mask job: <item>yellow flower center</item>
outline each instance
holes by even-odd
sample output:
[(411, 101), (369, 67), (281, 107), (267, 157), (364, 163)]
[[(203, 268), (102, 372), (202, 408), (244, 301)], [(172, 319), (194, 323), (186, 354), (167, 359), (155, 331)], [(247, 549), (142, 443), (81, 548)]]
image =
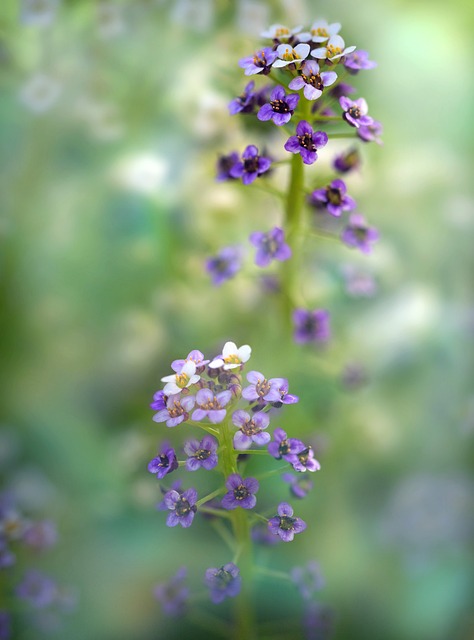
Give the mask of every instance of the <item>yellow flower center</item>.
[(342, 49), (340, 47), (336, 47), (333, 45), (328, 45), (327, 48), (327, 58), (329, 58), (333, 57), (342, 53)]
[(177, 386), (181, 388), (185, 388), (190, 379), (188, 375), (184, 373), (182, 373), (176, 375), (176, 382)]
[(281, 27), (275, 31), (275, 37), (278, 38), (282, 36), (286, 36), (290, 33), (288, 28), (284, 27)]
[(292, 61), (298, 59), (300, 59), (300, 56), (296, 53), (294, 49), (287, 49), (283, 55), (282, 56), (283, 59), (287, 61)]
[(223, 359), (226, 364), (240, 364), (241, 362), (239, 357), (235, 354), (231, 354)]
[(329, 35), (326, 30), (325, 28), (319, 27), (319, 28), (311, 30), (311, 34), (314, 36), (318, 36), (329, 37)]

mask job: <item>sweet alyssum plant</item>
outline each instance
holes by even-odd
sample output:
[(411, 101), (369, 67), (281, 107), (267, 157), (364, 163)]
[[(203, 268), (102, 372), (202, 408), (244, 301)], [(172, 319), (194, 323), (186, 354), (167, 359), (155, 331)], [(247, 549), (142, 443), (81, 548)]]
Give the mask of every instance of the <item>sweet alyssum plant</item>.
[[(282, 263), (276, 288), (281, 291), (286, 317), (292, 317), (295, 342), (325, 342), (329, 337), (329, 313), (322, 309), (307, 309), (300, 304), (298, 280), (301, 276), (302, 245), (312, 237), (338, 240), (350, 247), (369, 254), (379, 234), (357, 210), (356, 200), (347, 193), (346, 183), (340, 176), (359, 166), (360, 158), (356, 146), (333, 159), (333, 176), (313, 168), (319, 157), (319, 153), (331, 140), (344, 138), (366, 142), (375, 141), (380, 143), (381, 124), (368, 115), (368, 106), (363, 98), (353, 99), (349, 97), (356, 91), (344, 78), (376, 66), (365, 50), (357, 51), (355, 46), (347, 47), (339, 33), (342, 25), (319, 20), (305, 33), (301, 27), (290, 29), (282, 25), (274, 25), (262, 34), (267, 44), (239, 62), (246, 76), (255, 77), (229, 105), (230, 114), (255, 118), (281, 131), (282, 143), (275, 155), (260, 151), (256, 144), (250, 144), (240, 153), (233, 151), (219, 158), (217, 176), (218, 181), (241, 181), (242, 185), (258, 187), (279, 199), (284, 209), (280, 225), (271, 229), (255, 230), (248, 239), (255, 249), (255, 264), (264, 269), (274, 261)], [(207, 261), (207, 270), (214, 284), (218, 285), (235, 276), (242, 266), (243, 248), (239, 245), (231, 245), (222, 249)], [(286, 190), (281, 190), (269, 181), (269, 176), (283, 164), (290, 164), (290, 175)], [(324, 217), (339, 220), (339, 235), (325, 230)], [(262, 87), (257, 88), (256, 79), (263, 79)]]

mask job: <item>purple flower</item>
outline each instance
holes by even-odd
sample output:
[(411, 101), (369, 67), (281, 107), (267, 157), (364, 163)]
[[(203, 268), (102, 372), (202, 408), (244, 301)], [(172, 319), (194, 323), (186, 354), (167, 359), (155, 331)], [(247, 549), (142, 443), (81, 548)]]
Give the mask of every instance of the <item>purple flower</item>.
[(206, 270), (211, 275), (212, 283), (217, 286), (232, 278), (241, 269), (242, 263), (242, 249), (239, 245), (223, 247), (217, 255), (208, 259), (206, 263)]
[(0, 640), (9, 640), (12, 636), (11, 621), (11, 617), (9, 613), (5, 611), (0, 611)]
[(164, 445), (162, 450), (158, 455), (149, 462), (147, 467), (149, 472), (155, 474), (156, 478), (161, 479), (165, 476), (178, 468), (178, 462), (176, 456), (175, 450), (167, 445)]
[(48, 576), (36, 570), (30, 570), (25, 575), (23, 579), (16, 589), (16, 594), (19, 598), (28, 602), (35, 608), (40, 609), (47, 607), (53, 603), (57, 594), (57, 587), (55, 582)]
[(284, 261), (290, 258), (292, 254), (291, 249), (285, 242), (285, 237), (283, 229), (275, 227), (267, 233), (261, 232), (254, 232), (249, 237), (250, 242), (257, 248), (255, 263), (260, 267), (265, 267), (269, 265), (272, 260)]
[(279, 538), (274, 536), (269, 530), (267, 525), (263, 524), (258, 524), (252, 528), (251, 533), (251, 537), (253, 541), (264, 546), (273, 546), (281, 542)]
[(347, 189), (345, 183), (340, 178), (332, 181), (329, 185), (324, 188), (315, 190), (311, 194), (309, 202), (319, 208), (325, 208), (332, 215), (336, 217), (340, 217), (343, 211), (349, 211), (355, 208), (356, 204), (355, 200), (346, 194)]
[(299, 76), (293, 79), (289, 84), (289, 88), (293, 90), (299, 90), (303, 88), (303, 93), (307, 100), (315, 100), (321, 96), (324, 88), (333, 84), (337, 78), (336, 72), (320, 72), (319, 64), (315, 61), (306, 61), (299, 72)]
[(278, 84), (273, 90), (270, 96), (270, 101), (261, 107), (257, 115), (258, 119), (262, 121), (267, 121), (272, 119), (276, 126), (281, 126), (289, 122), (299, 101), (299, 96), (296, 94), (286, 94), (284, 88)]
[(358, 73), (358, 71), (362, 69), (365, 70), (371, 69), (376, 67), (377, 63), (369, 60), (369, 53), (364, 50), (360, 50), (350, 54), (346, 56), (344, 62), (344, 66), (348, 69), (350, 73), (354, 75)]
[(271, 70), (271, 66), (278, 56), (277, 52), (270, 47), (266, 47), (257, 51), (254, 55), (243, 58), (239, 61), (239, 66), (244, 69), (244, 72), (246, 76), (262, 73), (266, 76)]
[(196, 406), (197, 406), (192, 415), (192, 420), (197, 421), (202, 421), (206, 417), (208, 417), (209, 421), (214, 424), (220, 423), (225, 419), (226, 411), (224, 408), (230, 401), (232, 397), (232, 392), (227, 390), (220, 392), (215, 395), (210, 389), (206, 388), (198, 391), (196, 395)]
[(292, 495), (296, 498), (301, 499), (305, 498), (309, 492), (313, 487), (313, 482), (305, 475), (298, 474), (296, 476), (290, 473), (283, 473), (282, 476), (283, 481), (290, 485), (290, 491)]
[(279, 399), (273, 403), (273, 406), (278, 406), (281, 404), (293, 404), (299, 402), (299, 397), (295, 395), (288, 393), (289, 387), (288, 380), (283, 378), (272, 378), (269, 382), (273, 384), (277, 388), (280, 395)]
[(28, 526), (23, 536), (23, 541), (32, 548), (39, 551), (50, 548), (56, 544), (58, 537), (56, 524), (50, 520), (42, 520), (34, 523)]
[(150, 406), (153, 410), (158, 411), (166, 409), (166, 405), (169, 397), (165, 395), (163, 389), (155, 393), (153, 397), (153, 401)]
[(305, 447), (297, 453), (286, 457), (287, 461), (291, 463), (295, 471), (302, 472), (308, 471), (313, 472), (320, 470), (320, 465), (318, 461), (314, 458), (314, 453), (311, 447)]
[(285, 149), (292, 153), (300, 153), (304, 163), (309, 165), (314, 163), (317, 159), (317, 149), (323, 147), (327, 144), (328, 138), (327, 134), (321, 131), (314, 132), (308, 121), (303, 120), (298, 123), (295, 136), (291, 136), (285, 144)]
[(295, 342), (302, 344), (310, 342), (325, 342), (329, 340), (330, 336), (329, 311), (322, 309), (317, 309), (312, 311), (299, 308), (294, 311), (293, 316), (294, 326), (295, 324), (294, 338)]
[(334, 625), (334, 616), (332, 610), (318, 602), (307, 602), (304, 620), (305, 636), (306, 640), (326, 640), (332, 636)]
[(372, 243), (376, 242), (379, 238), (379, 233), (374, 227), (368, 227), (366, 222), (362, 215), (358, 214), (353, 214), (349, 219), (349, 223), (342, 232), (341, 237), (342, 241), (349, 246), (360, 249), (362, 252), (367, 254), (371, 252), (372, 248)]
[(255, 85), (255, 81), (251, 81), (251, 82), (247, 84), (242, 95), (236, 98), (229, 103), (229, 111), (230, 115), (235, 115), (239, 113), (253, 113), (256, 100), (256, 94), (253, 90)]
[(361, 159), (357, 148), (353, 148), (336, 156), (333, 162), (333, 168), (340, 173), (347, 173), (351, 171), (359, 168), (361, 164)]
[(353, 101), (344, 96), (339, 99), (339, 103), (343, 111), (342, 118), (350, 125), (357, 128), (361, 126), (367, 126), (373, 124), (373, 119), (367, 115), (368, 109), (367, 102), (363, 98)]
[(268, 447), (268, 453), (277, 459), (286, 459), (290, 456), (294, 455), (304, 447), (304, 445), (300, 440), (293, 438), (288, 438), (286, 432), (280, 428), (274, 430), (274, 441), (271, 442)]
[(7, 568), (14, 565), (16, 561), (16, 557), (10, 550), (7, 545), (5, 540), (0, 537), (0, 570)]
[(258, 156), (258, 148), (254, 145), (248, 145), (242, 154), (242, 161), (239, 161), (230, 169), (229, 174), (235, 178), (242, 178), (243, 185), (250, 185), (255, 179), (269, 170), (271, 165), (271, 161), (269, 157)]
[(231, 562), (219, 568), (210, 568), (205, 571), (205, 584), (210, 590), (210, 596), (211, 600), (214, 604), (218, 604), (228, 597), (235, 597), (240, 593), (241, 583), (240, 571), (236, 565)]
[(204, 355), (201, 351), (197, 350), (192, 350), (185, 359), (179, 359), (175, 360), (171, 363), (171, 367), (176, 373), (181, 373), (185, 365), (188, 361), (192, 361), (196, 366), (196, 371), (202, 372), (206, 364), (207, 364), (211, 361), (205, 359)]
[(373, 120), (372, 124), (364, 126), (360, 126), (357, 131), (357, 136), (365, 142), (371, 142), (373, 141), (380, 145), (383, 143), (379, 136), (383, 133), (383, 126), (379, 121)]
[(283, 502), (279, 504), (277, 511), (278, 515), (272, 518), (268, 522), (269, 529), (274, 535), (278, 535), (284, 542), (289, 542), (294, 539), (294, 535), (305, 530), (307, 525), (301, 518), (293, 517), (294, 512), (292, 508), (288, 503)]
[[(161, 493), (165, 496), (168, 491), (173, 490), (181, 494), (183, 493), (182, 484), (182, 479), (177, 479), (171, 483), (171, 488), (160, 486)], [(162, 501), (156, 504), (156, 509), (160, 511), (165, 511), (169, 508), (166, 505), (164, 498)]]
[(194, 471), (200, 468), (203, 468), (209, 470), (215, 467), (219, 461), (216, 453), (218, 445), (217, 439), (210, 435), (205, 435), (200, 442), (196, 439), (185, 442), (184, 449), (185, 453), (189, 456), (186, 462), (186, 468), (190, 471)]
[(270, 434), (264, 431), (268, 427), (270, 420), (267, 414), (259, 412), (252, 417), (246, 412), (242, 410), (236, 410), (232, 417), (232, 423), (240, 429), (235, 434), (233, 440), (235, 449), (240, 450), (248, 449), (254, 441), (258, 445), (263, 445), (268, 443), (270, 439)]
[(154, 422), (166, 422), (167, 427), (174, 427), (184, 421), (189, 419), (189, 411), (193, 408), (195, 401), (195, 396), (182, 396), (179, 394), (169, 395), (166, 405), (166, 408), (159, 410), (153, 417)]
[(345, 290), (350, 296), (357, 297), (371, 297), (377, 292), (377, 285), (372, 274), (360, 270), (352, 265), (345, 265), (342, 271), (345, 282)]
[(251, 509), (255, 507), (256, 503), (256, 498), (254, 494), (258, 492), (259, 488), (259, 482), (254, 478), (249, 477), (244, 480), (239, 474), (234, 473), (229, 476), (226, 482), (226, 486), (229, 491), (224, 496), (222, 500), (222, 505), (225, 509), (230, 510), (236, 509), (238, 507), (245, 509)]
[(187, 573), (186, 567), (181, 567), (173, 577), (167, 582), (162, 584), (156, 585), (153, 592), (155, 597), (161, 604), (165, 614), (171, 616), (179, 616), (183, 614), (185, 610), (187, 601), (189, 597), (189, 588), (184, 584)]
[(264, 375), (256, 371), (251, 371), (246, 375), (247, 379), (251, 384), (242, 390), (242, 396), (243, 398), (251, 402), (258, 400), (268, 402), (275, 402), (280, 400), (281, 396), (278, 385), (281, 379), (273, 379), (267, 380)]
[(305, 567), (294, 567), (291, 572), (291, 578), (297, 587), (302, 597), (306, 600), (310, 600), (316, 592), (325, 587), (325, 581), (319, 565), (316, 561), (309, 561)]
[(239, 162), (239, 156), (237, 152), (232, 152), (227, 155), (223, 155), (219, 156), (217, 163), (217, 173), (216, 180), (219, 181), (233, 180), (236, 179), (231, 173), (231, 169)]
[(197, 491), (193, 487), (180, 494), (175, 490), (171, 490), (166, 493), (164, 497), (165, 506), (171, 511), (168, 515), (166, 524), (170, 527), (176, 526), (179, 524), (184, 528), (190, 527), (193, 521), (197, 509), (196, 505), (197, 497)]
[(338, 100), (341, 96), (346, 96), (355, 92), (356, 91), (355, 87), (343, 82), (341, 82), (331, 89), (330, 88), (329, 94), (334, 98)]

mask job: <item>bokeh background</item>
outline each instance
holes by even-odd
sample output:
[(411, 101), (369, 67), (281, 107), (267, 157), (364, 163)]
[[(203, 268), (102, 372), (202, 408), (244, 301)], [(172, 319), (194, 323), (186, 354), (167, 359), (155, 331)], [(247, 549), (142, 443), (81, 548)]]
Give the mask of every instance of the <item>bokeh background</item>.
[[(311, 528), (291, 548), (267, 550), (266, 563), (283, 569), (317, 558), (327, 581), (317, 600), (331, 608), (336, 639), (465, 640), (474, 637), (472, 442), (474, 433), (473, 349), (474, 311), (472, 291), (474, 207), (472, 196), (474, 5), (468, 1), (364, 0), (360, 2), (159, 0), (45, 2), (39, 13), (34, 2), (2, 1), (0, 9), (0, 137), (1, 177), (0, 244), (1, 330), (0, 397), (3, 408), (0, 454), (2, 480), (27, 513), (56, 519), (60, 535), (57, 547), (33, 562), (80, 593), (76, 612), (66, 618), (56, 637), (106, 640), (171, 638), (179, 626), (164, 619), (151, 591), (187, 562), (192, 583), (199, 586), (204, 569), (229, 561), (224, 550), (201, 521), (188, 531), (167, 529), (154, 504), (160, 499), (158, 486), (145, 467), (165, 436), (179, 443), (190, 430), (169, 432), (153, 422), (148, 404), (173, 360), (195, 347), (213, 356), (227, 339), (253, 345), (253, 368), (288, 378), (301, 403), (283, 412), (280, 425), (312, 441), (322, 464), (313, 493), (299, 508)], [(257, 141), (270, 147), (279, 139), (267, 137), (268, 128), (245, 129), (239, 119), (228, 116), (227, 104), (246, 84), (236, 61), (256, 48), (260, 30), (277, 21), (309, 24), (318, 17), (342, 22), (346, 42), (368, 50), (378, 66), (353, 81), (384, 128), (384, 147), (364, 145), (362, 168), (347, 181), (364, 214), (382, 233), (374, 254), (362, 258), (342, 245), (309, 242), (302, 288), (309, 305), (329, 308), (333, 319), (333, 339), (325, 350), (313, 352), (293, 346), (276, 297), (264, 292), (250, 255), (244, 275), (214, 289), (204, 269), (205, 259), (225, 244), (244, 242), (249, 232), (270, 227), (282, 220), (277, 201), (265, 194), (214, 181), (217, 154)], [(288, 585), (262, 584), (259, 608), (283, 619), (299, 616), (297, 598)], [(347, 269), (361, 270), (377, 282), (374, 296), (350, 294), (344, 281)], [(17, 638), (37, 638), (39, 632), (27, 621), (16, 621)], [(264, 490), (282, 500), (288, 489), (269, 481)], [(340, 145), (333, 143), (321, 155), (321, 166), (327, 166)], [(32, 559), (20, 559), (20, 572)]]

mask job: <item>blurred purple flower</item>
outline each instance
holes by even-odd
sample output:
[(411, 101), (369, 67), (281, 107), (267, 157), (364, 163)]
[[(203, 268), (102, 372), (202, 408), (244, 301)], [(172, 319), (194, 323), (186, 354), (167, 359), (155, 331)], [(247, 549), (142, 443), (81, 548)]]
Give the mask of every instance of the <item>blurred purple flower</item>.
[(241, 585), (241, 581), (240, 572), (237, 566), (233, 563), (229, 563), (219, 568), (210, 568), (206, 570), (205, 577), (205, 585), (209, 588), (211, 601), (216, 605), (229, 597), (235, 597), (240, 593)]
[(206, 271), (210, 274), (213, 284), (218, 286), (235, 276), (242, 266), (242, 248), (237, 245), (222, 248), (217, 255), (209, 258), (206, 263)]
[(292, 256), (291, 248), (285, 242), (285, 237), (283, 229), (275, 227), (267, 233), (261, 232), (255, 232), (250, 235), (249, 240), (257, 249), (255, 259), (255, 263), (260, 267), (267, 267), (273, 260), (284, 261), (288, 260)]
[(311, 311), (300, 308), (294, 311), (293, 316), (294, 326), (295, 324), (294, 338), (295, 342), (302, 344), (310, 342), (326, 342), (330, 339), (329, 311), (322, 309), (318, 309)]
[(300, 474), (296, 475), (289, 473), (283, 473), (282, 476), (283, 481), (290, 485), (290, 491), (292, 495), (296, 498), (301, 499), (305, 498), (309, 492), (313, 487), (313, 482), (305, 475)]
[(379, 239), (379, 233), (377, 229), (368, 226), (362, 215), (358, 214), (352, 214), (349, 219), (349, 223), (344, 229), (341, 235), (341, 240), (348, 246), (360, 249), (363, 253), (368, 254), (372, 251), (372, 244)]
[(284, 542), (289, 542), (293, 540), (295, 534), (300, 533), (306, 529), (306, 524), (300, 517), (293, 517), (293, 508), (287, 503), (283, 502), (279, 504), (277, 511), (278, 515), (272, 518), (268, 522), (269, 529), (274, 535), (278, 535)]
[(347, 189), (344, 181), (340, 179), (335, 179), (328, 186), (313, 191), (310, 196), (310, 203), (319, 208), (325, 208), (332, 215), (336, 217), (340, 217), (343, 211), (348, 211), (352, 210), (356, 207), (356, 203), (354, 199), (346, 194)]
[(270, 158), (262, 156), (259, 156), (258, 149), (255, 145), (248, 145), (242, 154), (242, 161), (238, 161), (229, 171), (230, 175), (235, 178), (241, 178), (244, 185), (250, 185), (255, 179), (269, 170), (272, 162)]
[(189, 588), (184, 584), (187, 576), (187, 571), (185, 567), (181, 567), (173, 577), (165, 583), (156, 585), (153, 591), (155, 597), (161, 604), (165, 614), (171, 616), (181, 616), (185, 611), (187, 601), (189, 597)]

